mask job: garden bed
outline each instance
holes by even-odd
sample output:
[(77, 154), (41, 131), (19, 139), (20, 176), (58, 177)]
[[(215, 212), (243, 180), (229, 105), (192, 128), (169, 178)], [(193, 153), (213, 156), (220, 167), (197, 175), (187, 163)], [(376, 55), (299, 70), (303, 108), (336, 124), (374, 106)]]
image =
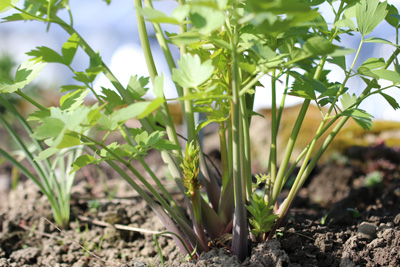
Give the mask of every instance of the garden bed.
[[(348, 156), (318, 167), (307, 185), (299, 194), (284, 226), (279, 229), (276, 240), (264, 243), (251, 245), (251, 256), (241, 263), (234, 257), (230, 256), (225, 242), (229, 242), (229, 236), (224, 240), (218, 240), (212, 244), (213, 249), (196, 260), (189, 261), (181, 255), (170, 237), (161, 235), (158, 239), (167, 266), (400, 266), (400, 186), (396, 159), (391, 153), (397, 154), (396, 150), (385, 148), (386, 154), (380, 153), (382, 146), (364, 150), (363, 155), (369, 155), (367, 160), (359, 161), (351, 160), (353, 149)], [(52, 224), (50, 205), (30, 180), (19, 184), (19, 188), (2, 197), (8, 202), (2, 202), (0, 218), (0, 266), (160, 266), (161, 264), (153, 238), (154, 233), (145, 233), (144, 230), (163, 231), (163, 226), (143, 201), (123, 180), (112, 178), (113, 174), (106, 174), (108, 190), (104, 190), (105, 184), (98, 178), (91, 179), (90, 172), (86, 172), (86, 176), (78, 178), (78, 183), (73, 190), (73, 197), (71, 205), (72, 217), (69, 230), (61, 231)], [(380, 183), (370, 187), (365, 186), (365, 175), (374, 163), (384, 176)], [(142, 232), (134, 231), (136, 226)], [(158, 156), (152, 155), (156, 162)], [(121, 229), (127, 225), (130, 229)], [(391, 155), (388, 159), (385, 155)]]

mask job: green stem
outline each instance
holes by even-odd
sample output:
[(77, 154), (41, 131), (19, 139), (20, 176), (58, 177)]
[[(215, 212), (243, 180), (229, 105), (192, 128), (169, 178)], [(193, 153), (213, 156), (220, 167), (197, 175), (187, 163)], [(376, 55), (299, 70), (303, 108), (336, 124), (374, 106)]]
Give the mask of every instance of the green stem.
[(247, 220), (246, 211), (243, 200), (244, 198), (242, 184), (241, 169), (240, 138), (241, 133), (240, 116), (240, 78), (237, 54), (237, 46), (239, 39), (239, 35), (237, 31), (237, 26), (233, 26), (233, 31), (231, 41), (231, 46), (232, 52), (231, 56), (232, 60), (231, 64), (232, 86), (232, 103), (233, 107), (232, 122), (232, 136), (233, 168), (234, 190), (234, 197), (235, 209), (233, 227), (233, 238), (232, 251), (240, 260), (244, 260), (247, 256)]
[[(271, 109), (271, 137), (270, 158), (269, 157), (270, 165), (270, 170), (269, 172), (271, 181), (273, 185), (274, 185), (276, 181), (277, 169), (277, 126), (276, 105), (276, 71), (274, 68), (272, 72), (271, 85), (271, 91), (272, 95), (271, 98), (272, 102)], [(271, 202), (269, 203), (273, 203), (275, 202)]]
[(138, 160), (142, 165), (145, 169), (150, 175), (157, 186), (161, 191), (163, 195), (168, 201), (177, 214), (183, 218), (185, 218), (176, 202), (175, 202), (170, 194), (155, 174), (144, 160), (143, 158), (138, 158)]
[[(157, 76), (157, 72), (150, 45), (144, 19), (140, 14), (138, 9), (136, 9), (137, 22), (141, 44), (145, 58), (146, 63), (153, 85)], [(165, 100), (161, 107), (162, 113), (163, 118), (165, 122), (166, 130), (169, 140), (179, 147), (180, 147), (178, 138), (172, 119), (169, 109), (168, 105)], [(180, 158), (182, 158), (182, 153), (180, 149), (174, 151), (175, 154), (179, 155), (177, 165), (180, 166)], [(135, 6), (141, 8), (142, 6), (141, 0), (135, 0)]]

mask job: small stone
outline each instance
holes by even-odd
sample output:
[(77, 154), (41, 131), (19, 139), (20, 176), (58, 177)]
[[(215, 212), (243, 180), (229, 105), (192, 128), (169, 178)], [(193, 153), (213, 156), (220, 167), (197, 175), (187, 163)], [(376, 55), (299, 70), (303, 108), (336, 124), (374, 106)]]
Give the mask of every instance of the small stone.
[(358, 227), (358, 229), (357, 234), (359, 238), (364, 239), (371, 240), (375, 238), (377, 229), (376, 225), (371, 223), (366, 222), (362, 222)]
[(397, 214), (393, 221), (394, 224), (396, 225), (400, 225), (400, 213), (398, 214)]
[(12, 252), (10, 256), (11, 261), (14, 262), (22, 264), (31, 264), (36, 263), (37, 257), (40, 253), (40, 249), (38, 248), (33, 247), (30, 247), (23, 249)]

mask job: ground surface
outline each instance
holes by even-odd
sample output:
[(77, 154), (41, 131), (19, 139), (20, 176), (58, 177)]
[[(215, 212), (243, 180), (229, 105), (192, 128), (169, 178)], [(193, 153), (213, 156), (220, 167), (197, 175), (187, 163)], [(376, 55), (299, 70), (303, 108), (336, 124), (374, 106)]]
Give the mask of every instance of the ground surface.
[[(201, 255), (197, 261), (187, 261), (180, 255), (171, 238), (162, 236), (158, 240), (167, 266), (400, 266), (400, 152), (381, 145), (371, 148), (356, 147), (348, 151), (346, 156), (339, 156), (335, 160), (318, 167), (311, 178), (296, 200), (284, 227), (280, 228), (276, 240), (251, 246), (251, 256), (241, 263), (224, 248), (216, 249)], [(85, 179), (81, 179), (73, 189), (72, 210), (72, 218), (69, 231), (59, 231), (48, 220), (52, 220), (50, 209), (45, 198), (30, 181), (21, 182), (17, 190), (1, 194), (0, 233), (0, 266), (160, 266), (160, 261), (152, 235), (128, 230), (119, 230), (123, 226), (137, 227), (155, 231), (163, 231), (163, 226), (146, 205), (124, 181), (112, 178), (113, 173), (105, 173), (108, 190), (104, 191), (104, 183), (100, 180), (92, 179), (89, 170)], [(382, 180), (377, 182), (371, 178), (374, 171), (381, 173)]]

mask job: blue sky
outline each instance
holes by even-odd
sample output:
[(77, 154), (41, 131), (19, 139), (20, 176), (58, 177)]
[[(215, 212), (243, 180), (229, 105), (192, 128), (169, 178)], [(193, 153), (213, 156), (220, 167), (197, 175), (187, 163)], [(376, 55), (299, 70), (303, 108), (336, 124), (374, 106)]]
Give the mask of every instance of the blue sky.
[[(103, 59), (110, 67), (123, 84), (127, 84), (131, 75), (147, 76), (147, 73), (140, 47), (140, 43), (137, 33), (135, 13), (132, 0), (113, 0), (109, 7), (103, 0), (70, 0), (71, 8), (74, 15), (74, 26), (77, 30), (95, 50), (99, 50)], [(24, 54), (37, 46), (47, 46), (59, 52), (62, 44), (67, 40), (68, 36), (62, 29), (54, 24), (47, 33), (45, 24), (36, 22), (0, 23), (0, 52), (6, 52), (12, 55), (18, 64), (29, 57)], [(71, 83), (71, 73), (66, 67), (51, 63), (43, 72), (39, 81), (45, 84), (50, 88), (56, 88), (61, 85)], [(395, 111), (379, 96), (365, 102), (362, 107), (378, 118), (400, 120), (400, 111)], [(382, 57), (386, 58), (393, 49), (388, 46), (375, 46), (368, 43), (362, 51), (362, 57), (359, 62), (363, 62), (368, 57)], [(395, 33), (393, 28), (389, 28), (385, 22), (375, 30), (372, 35), (395, 41)], [(169, 72), (155, 41), (152, 45), (159, 71), (168, 76)], [(270, 106), (267, 89), (260, 88), (256, 104), (258, 108)], [(175, 5), (174, 1), (169, 0), (165, 1), (154, 1), (155, 5), (167, 14)], [(84, 60), (75, 60), (73, 64), (78, 71), (87, 67), (88, 62), (82, 51), (79, 51), (76, 57)], [(343, 46), (355, 48), (358, 44), (359, 35), (351, 39), (343, 38)], [(357, 93), (362, 85), (358, 79), (352, 79), (348, 84), (351, 91)], [(109, 87), (109, 83), (101, 77), (94, 83), (97, 88), (101, 86)], [(400, 101), (400, 89), (394, 89), (388, 92)], [(299, 103), (300, 99), (292, 97), (287, 100), (289, 104)], [(339, 78), (344, 75), (334, 67), (332, 73)], [(400, 10), (400, 2), (396, 0), (387, 1), (396, 5)], [(169, 92), (166, 97), (174, 97), (175, 93)], [(329, 9), (323, 9), (324, 14), (330, 14)], [(262, 82), (268, 85), (268, 78), (264, 78)], [(166, 84), (171, 84), (167, 77)], [(62, 15), (67, 19), (67, 13)], [(169, 27), (169, 32), (175, 29)], [(353, 59), (349, 57), (349, 62)]]

